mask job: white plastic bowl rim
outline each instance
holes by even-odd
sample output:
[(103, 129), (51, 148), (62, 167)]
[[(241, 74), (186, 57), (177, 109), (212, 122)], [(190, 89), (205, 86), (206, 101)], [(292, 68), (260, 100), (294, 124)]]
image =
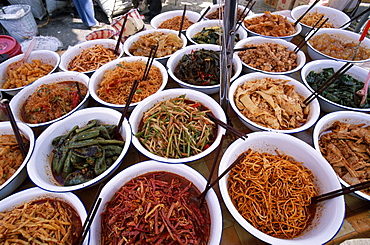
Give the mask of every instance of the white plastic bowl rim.
[[(313, 13), (317, 12), (316, 11), (319, 13), (325, 14), (325, 18), (329, 18), (328, 22), (333, 24), (334, 28), (338, 28), (349, 21), (351, 19), (348, 15), (341, 11), (335, 8), (327, 6), (315, 6), (308, 12)], [(311, 5), (300, 5), (292, 9), (291, 13), (292, 19), (296, 21), (310, 6)], [(313, 27), (307, 25), (300, 22), (301, 26), (310, 29)], [(345, 29), (351, 24), (350, 22), (340, 29)]]
[[(77, 81), (83, 83), (88, 89), (89, 78), (88, 76), (82, 73), (77, 72), (73, 71), (69, 71), (65, 72), (59, 72), (48, 75), (41, 78), (36, 81), (30, 85), (26, 87), (13, 97), (9, 104), (14, 114), (14, 118), (18, 121), (22, 121), (21, 110), (25, 102), (41, 85), (45, 84), (49, 84), (61, 82), (66, 81)], [(35, 123), (25, 123), (32, 128), (43, 127), (52, 124), (65, 118), (69, 116), (78, 110), (86, 104), (89, 97), (89, 90), (86, 94), (82, 101), (72, 110), (66, 114), (60, 117), (53, 120), (41, 123), (33, 124)]]
[[(348, 30), (329, 28), (320, 28), (313, 36), (309, 34), (305, 37), (306, 41), (309, 37), (311, 39), (324, 33), (325, 33), (332, 36), (337, 36), (346, 38), (346, 41), (350, 42), (359, 43), (360, 34)], [(310, 41), (306, 42), (306, 43), (308, 47), (308, 52), (311, 57), (310, 52), (317, 53), (315, 54), (324, 57), (322, 58), (320, 59), (330, 59), (339, 61), (348, 62), (350, 61), (348, 60), (340, 59), (332, 57), (316, 50), (310, 43)], [(365, 38), (361, 43), (361, 47), (365, 47), (370, 50), (370, 39), (366, 37)], [(349, 62), (353, 63), (361, 63), (370, 61), (370, 58), (369, 58), (365, 60), (352, 60)], [(311, 59), (313, 59), (312, 56)]]
[(77, 125), (81, 127), (87, 124), (90, 120), (95, 119), (104, 124), (118, 124), (121, 117), (121, 113), (113, 109), (101, 107), (90, 107), (78, 111), (66, 118), (53, 124), (44, 130), (37, 139), (34, 152), (27, 166), (28, 175), (33, 183), (42, 189), (53, 192), (65, 192), (78, 190), (95, 185), (109, 176), (119, 167), (130, 146), (132, 138), (131, 127), (126, 119), (124, 119), (120, 132), (125, 143), (122, 151), (118, 158), (108, 169), (98, 176), (93, 179), (81, 184), (69, 186), (63, 186), (58, 183), (53, 176), (51, 168), (51, 153), (54, 147), (51, 144), (53, 138), (67, 133), (73, 126)]
[(320, 115), (320, 106), (318, 100), (314, 99), (309, 105), (310, 111), (306, 123), (300, 127), (294, 129), (286, 130), (278, 130), (264, 127), (252, 121), (243, 115), (237, 107), (234, 98), (234, 94), (238, 86), (244, 84), (245, 82), (252, 81), (265, 78), (279, 79), (288, 80), (288, 84), (294, 85), (297, 92), (304, 97), (308, 97), (311, 93), (303, 84), (296, 80), (288, 76), (282, 75), (272, 75), (256, 72), (254, 73), (250, 73), (242, 76), (237, 79), (233, 83), (230, 87), (228, 97), (232, 108), (240, 119), (251, 125), (252, 127), (257, 128), (261, 130), (275, 132), (292, 134), (293, 133), (297, 133), (306, 130), (315, 124), (318, 119)]
[[(293, 51), (297, 46), (294, 44), (283, 39), (269, 38), (264, 37), (260, 36), (252, 36), (254, 37), (249, 37), (246, 39), (241, 40), (235, 44), (235, 49), (238, 48), (243, 48), (245, 45), (250, 44), (276, 43), (279, 44), (286, 46), (288, 50)], [(253, 67), (248, 65), (241, 60), (241, 61), (243, 65), (251, 70), (256, 71), (262, 72), (268, 74), (281, 75), (285, 75), (293, 73), (300, 70), (305, 64), (306, 62), (306, 57), (305, 53), (301, 50), (297, 53), (297, 67), (289, 71), (281, 72), (274, 72), (264, 71)], [(235, 53), (238, 54), (238, 52)]]
[[(164, 90), (155, 94), (151, 95), (143, 100), (132, 112), (129, 119), (129, 122), (132, 128), (132, 134), (134, 135), (137, 133), (139, 124), (144, 112), (148, 110), (156, 104), (160, 102), (168, 99), (175, 98), (181, 95), (186, 95), (186, 99), (187, 98), (193, 101), (198, 101), (211, 110), (215, 117), (222, 121), (226, 123), (226, 116), (223, 110), (219, 104), (211, 97), (201, 92), (195, 90), (183, 88), (177, 88), (171, 89)], [(133, 145), (143, 154), (152, 159), (160, 162), (173, 163), (182, 163), (194, 161), (200, 159), (215, 150), (219, 144), (221, 139), (221, 135), (225, 134), (226, 130), (218, 125), (216, 138), (209, 148), (198, 154), (189, 157), (177, 159), (173, 158), (167, 158), (156, 155), (150, 152), (142, 145), (140, 141), (137, 137), (133, 136), (132, 141)]]
[[(123, 57), (109, 62), (105, 64), (98, 69), (97, 69), (95, 73), (91, 76), (89, 84), (89, 89), (90, 93), (94, 100), (106, 106), (114, 108), (123, 108), (127, 105), (123, 104), (115, 104), (107, 102), (98, 97), (97, 93), (96, 93), (103, 78), (106, 71), (115, 69), (116, 65), (123, 61), (128, 62), (133, 62), (139, 60), (141, 60), (147, 63), (148, 57), (138, 56), (130, 56), (128, 57)], [(157, 92), (161, 91), (166, 87), (168, 80), (168, 75), (167, 70), (158, 60), (153, 60), (152, 65), (159, 68), (162, 75), (162, 83), (160, 87)], [(132, 103), (129, 106), (131, 109), (138, 105), (141, 101), (140, 102)]]
[[(295, 28), (296, 32), (290, 35), (286, 36), (282, 36), (278, 37), (262, 35), (252, 31), (247, 28), (244, 23), (244, 20), (251, 19), (264, 15), (264, 13), (255, 13), (257, 14), (250, 15), (244, 18), (244, 19), (242, 22), (242, 24), (243, 28), (253, 35), (269, 38), (287, 39), (291, 39), (293, 37), (297, 35), (302, 31), (302, 27), (300, 23), (296, 24)], [(293, 18), (287, 17), (278, 13), (270, 13), (276, 15), (280, 15), (287, 19), (290, 23), (294, 23), (295, 22)]]
[[(196, 85), (184, 82), (176, 77), (174, 73), (174, 69), (178, 64), (179, 61), (184, 55), (189, 54), (193, 51), (199, 50), (201, 49), (205, 49), (217, 51), (221, 50), (221, 46), (213, 44), (194, 44), (196, 45), (191, 45), (184, 48), (175, 52), (169, 59), (167, 63), (168, 71), (168, 73), (172, 79), (173, 79), (180, 84), (180, 85), (198, 90), (204, 90), (218, 88), (220, 87), (220, 84), (205, 86)], [(231, 77), (230, 82), (234, 81), (241, 73), (242, 69), (242, 65), (237, 65), (242, 63), (238, 55), (234, 53), (233, 56), (233, 64), (236, 69), (235, 74)]]
[[(99, 196), (102, 198), (102, 203), (96, 213), (101, 213), (105, 210), (107, 203), (111, 200), (114, 195), (125, 183), (134, 178), (147, 173), (162, 171), (174, 173), (187, 179), (192, 182), (201, 192), (208, 181), (196, 170), (184, 164), (175, 164), (177, 165), (163, 163), (151, 160), (146, 161), (137, 163), (123, 170), (113, 177), (103, 188)], [(206, 196), (206, 199), (211, 217), (211, 222), (210, 239), (209, 244), (218, 244), (221, 242), (222, 228), (222, 216), (220, 204), (214, 189), (210, 189)], [(91, 227), (91, 245), (100, 244), (101, 236), (101, 216), (97, 215), (94, 220)]]
[[(319, 141), (321, 134), (331, 128), (333, 123), (336, 121), (339, 121), (344, 123), (355, 124), (364, 124), (364, 126), (370, 126), (370, 114), (360, 112), (348, 111), (338, 111), (332, 112), (327, 114), (320, 119), (315, 126), (313, 132), (313, 140), (314, 148), (322, 155), (319, 145)], [(363, 193), (365, 192), (357, 191), (354, 193), (361, 198), (370, 201), (370, 195)], [(338, 176), (341, 184), (346, 187), (350, 186), (348, 183)]]
[[(303, 141), (293, 136), (274, 132), (255, 132), (248, 134), (247, 140), (239, 139), (233, 142), (226, 150), (222, 157), (219, 167), (219, 175), (242, 153), (246, 151), (250, 148), (260, 152), (266, 152), (272, 154), (276, 154), (276, 150), (281, 154), (289, 155), (299, 162), (303, 162), (303, 165), (311, 170), (316, 177), (315, 184), (318, 188), (320, 194), (336, 190), (341, 188), (338, 178), (328, 162), (312, 147)], [(344, 197), (342, 196), (327, 201), (320, 204), (322, 207), (316, 213), (311, 225), (298, 237), (291, 239), (281, 239), (270, 236), (260, 231), (242, 217), (233, 204), (228, 194), (227, 185), (228, 173), (219, 181), (221, 195), (228, 210), (240, 225), (254, 236), (270, 244), (288, 245), (299, 244), (305, 245), (320, 244), (324, 244), (335, 236), (340, 229), (344, 219), (345, 213), (345, 204)]]
[[(153, 28), (158, 29), (159, 26), (165, 21), (174, 17), (183, 15), (183, 10), (174, 10), (172, 11), (163, 12), (153, 17), (153, 18), (150, 22), (150, 24)], [(188, 19), (190, 21), (196, 23), (200, 17), (201, 15), (198, 13), (193, 11), (187, 10), (186, 9), (185, 15)], [(182, 30), (185, 31), (185, 29)]]
[[(329, 68), (333, 67), (335, 71), (337, 70), (346, 63), (342, 61), (338, 61), (330, 59), (322, 59), (316, 60), (311, 61), (304, 65), (301, 71), (301, 80), (310, 91), (314, 93), (314, 91), (307, 81), (306, 78), (310, 71), (313, 71), (317, 73), (320, 72), (325, 68)], [(360, 81), (365, 79), (367, 74), (368, 74), (368, 70), (359, 66), (354, 66), (345, 73)], [(355, 108), (341, 105), (330, 100), (326, 98), (321, 95), (318, 95), (318, 98), (333, 106), (335, 106), (344, 110), (353, 111), (366, 112), (370, 112), (370, 108)]]
[[(46, 191), (41, 189), (37, 187), (31, 187), (33, 188), (26, 189), (18, 192), (0, 201), (0, 212), (9, 211), (15, 208), (20, 207), (26, 203), (38, 200), (47, 199), (54, 199), (62, 201), (72, 206), (79, 215), (82, 225), (87, 216), (87, 212), (82, 202), (75, 194), (71, 193), (55, 193)], [(85, 245), (89, 244), (90, 235), (88, 235), (83, 244)]]
[[(19, 175), (23, 170), (28, 162), (33, 152), (35, 145), (35, 137), (33, 132), (32, 129), (25, 124), (21, 122), (17, 122), (17, 127), (18, 125), (19, 130), (24, 137), (26, 137), (29, 142), (29, 149), (27, 153), (25, 158), (22, 163), (9, 179), (3, 183), (0, 187), (0, 194), (3, 190), (4, 192), (8, 192), (7, 188), (11, 188), (10, 192), (17, 188), (21, 183), (11, 183), (15, 180), (16, 180)], [(0, 134), (3, 135), (7, 134), (11, 135), (14, 135), (14, 133), (11, 125), (9, 121), (5, 122), (0, 122)]]
[[(186, 31), (186, 36), (190, 42), (191, 42), (194, 44), (200, 44), (193, 40), (193, 38), (195, 35), (203, 30), (203, 28), (208, 28), (217, 26), (222, 28), (223, 27), (223, 23), (222, 20), (217, 19), (213, 19), (211, 20), (207, 20), (201, 21), (190, 26)], [(239, 34), (240, 38), (240, 40), (244, 39), (248, 37), (248, 35), (247, 31), (243, 28), (239, 28), (236, 32), (236, 34)]]
[[(129, 56), (134, 56), (129, 50), (133, 43), (137, 41), (140, 37), (145, 35), (157, 32), (160, 32), (166, 34), (173, 33), (177, 35), (178, 35), (178, 31), (167, 29), (151, 29), (143, 31), (142, 31), (135, 34), (129, 37), (125, 42), (123, 46), (124, 52)], [(182, 48), (184, 48), (187, 44), (187, 40), (186, 36), (182, 33), (180, 35), (181, 41), (182, 39), (183, 44)], [(172, 54), (166, 56), (155, 58), (155, 60), (165, 60), (169, 58)]]
[[(68, 69), (68, 65), (74, 57), (75, 57), (80, 54), (83, 50), (94, 47), (96, 45), (101, 45), (106, 48), (109, 48), (113, 50), (115, 49), (117, 42), (116, 40), (112, 39), (95, 39), (93, 40), (85, 41), (78, 44), (70, 48), (65, 52), (61, 55), (61, 61), (59, 67), (61, 70), (65, 71), (69, 71)], [(120, 42), (119, 46), (118, 51), (119, 54), (117, 58), (120, 58), (124, 53), (123, 46)], [(91, 74), (96, 70), (91, 70), (92, 71), (83, 72), (83, 73), (87, 74)]]
[[(30, 63), (33, 60), (40, 60), (42, 64), (49, 64), (53, 66), (54, 68), (47, 74), (50, 74), (54, 72), (58, 67), (60, 63), (61, 59), (61, 58), (58, 53), (55, 52), (50, 50), (33, 50), (30, 55), (26, 61), (26, 63)], [(0, 87), (2, 87), (5, 82), (7, 78), (6, 69), (8, 65), (14, 62), (19, 61), (23, 58), (24, 54), (25, 53), (22, 53), (7, 60), (0, 64), (0, 77), (0, 83), (1, 83)], [(17, 92), (26, 87), (30, 85), (36, 81), (33, 82), (23, 87), (8, 89), (4, 89), (0, 88), (0, 91), (2, 91), (11, 95), (15, 95)]]

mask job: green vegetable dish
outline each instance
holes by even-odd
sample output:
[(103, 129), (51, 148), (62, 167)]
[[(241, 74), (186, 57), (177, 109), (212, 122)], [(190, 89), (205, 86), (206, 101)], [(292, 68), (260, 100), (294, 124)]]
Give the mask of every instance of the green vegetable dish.
[(123, 149), (124, 143), (122, 139), (115, 138), (116, 125), (105, 125), (101, 124), (96, 120), (91, 120), (83, 127), (74, 126), (67, 134), (59, 136), (53, 139), (52, 144), (55, 148), (53, 149), (52, 168), (54, 176), (59, 183), (65, 186), (77, 185), (88, 181), (96, 177), (101, 174), (106, 170), (117, 160)]
[[(212, 27), (207, 27), (203, 28), (200, 32), (196, 33), (193, 37), (192, 40), (199, 44), (212, 44), (221, 45), (222, 36), (223, 32), (221, 27), (219, 26), (216, 26)], [(237, 42), (240, 40), (239, 35), (237, 32), (235, 35), (235, 42)]]
[[(347, 74), (342, 75), (337, 81), (330, 85), (327, 89), (323, 91), (321, 95), (325, 98), (335, 103), (345, 106), (355, 108), (370, 108), (370, 98), (368, 97), (363, 105), (360, 106), (361, 99), (362, 98), (355, 94), (358, 90), (362, 89), (364, 85), (364, 82), (358, 80)], [(320, 72), (316, 74), (313, 70), (307, 75), (306, 79), (309, 84), (316, 92), (320, 86), (332, 76), (335, 72), (333, 68), (325, 68)]]

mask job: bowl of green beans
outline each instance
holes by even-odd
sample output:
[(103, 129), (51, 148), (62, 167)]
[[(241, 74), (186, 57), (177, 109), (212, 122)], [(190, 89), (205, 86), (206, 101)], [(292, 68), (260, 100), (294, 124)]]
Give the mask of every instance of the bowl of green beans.
[(61, 192), (74, 191), (93, 186), (109, 177), (120, 165), (128, 150), (132, 139), (131, 132), (131, 128), (126, 119), (123, 121), (122, 126), (118, 128), (118, 126), (121, 116), (120, 112), (110, 108), (98, 107), (90, 107), (78, 111), (70, 116), (53, 124), (43, 131), (37, 139), (35, 150), (27, 166), (27, 171), (29, 176), (33, 183), (43, 189), (54, 192)]

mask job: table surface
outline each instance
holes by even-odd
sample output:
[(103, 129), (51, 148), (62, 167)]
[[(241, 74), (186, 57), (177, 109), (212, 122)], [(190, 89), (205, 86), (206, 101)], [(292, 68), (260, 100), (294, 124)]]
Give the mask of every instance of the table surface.
[[(352, 195), (345, 195), (346, 209), (346, 216), (341, 229), (338, 233), (328, 244), (332, 245), (341, 243), (344, 241), (355, 238), (370, 238), (370, 202), (365, 200), (360, 199)], [(228, 211), (224, 204), (217, 185), (214, 188), (219, 198), (221, 204), (223, 215), (223, 231), (221, 245), (264, 244), (264, 242), (254, 237), (238, 224)], [(200, 172), (203, 176), (208, 177), (210, 172), (211, 167), (215, 160), (215, 151), (204, 158), (187, 164)], [(117, 173), (131, 165), (143, 161), (150, 159), (138, 152), (132, 144), (131, 145), (128, 152), (119, 168), (115, 171)], [(98, 187), (97, 186), (74, 192), (82, 201), (87, 209), (89, 210)], [(242, 124), (230, 107), (225, 114), (227, 114), (232, 125), (239, 130), (245, 133), (252, 132)], [(312, 132), (312, 128), (303, 133), (296, 134), (297, 137), (312, 145), (311, 138)], [(228, 132), (223, 143), (222, 149), (223, 153), (229, 145), (237, 138)], [(28, 177), (15, 192), (35, 186)], [(179, 87), (174, 81), (170, 79), (165, 89)], [(293, 43), (298, 43), (302, 37), (297, 37), (292, 40)], [(211, 96), (219, 102), (219, 95), (216, 94)], [(299, 80), (299, 72), (293, 76)], [(90, 98), (90, 105), (94, 106), (95, 104)], [(216, 178), (217, 173), (214, 173), (213, 178)], [(306, 51), (306, 46), (301, 50)], [(370, 240), (366, 243), (370, 244)]]

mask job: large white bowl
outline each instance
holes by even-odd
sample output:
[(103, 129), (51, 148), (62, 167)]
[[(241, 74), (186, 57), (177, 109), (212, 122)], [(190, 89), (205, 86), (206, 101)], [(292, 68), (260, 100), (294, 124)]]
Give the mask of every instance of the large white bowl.
[[(301, 70), (301, 79), (305, 86), (312, 92), (314, 91), (307, 81), (306, 78), (311, 71), (313, 71), (316, 73), (321, 72), (325, 68), (334, 68), (334, 71), (336, 71), (342, 67), (346, 63), (344, 62), (326, 59), (322, 59), (320, 60), (316, 60), (308, 62)], [(327, 99), (320, 95), (318, 95), (318, 99), (320, 104), (321, 109), (325, 112), (330, 112), (342, 110), (353, 111), (366, 112), (370, 112), (370, 108), (354, 108), (346, 106), (341, 105), (333, 102)], [(345, 73), (360, 81), (365, 82), (367, 75), (369, 71), (366, 69), (355, 65)]]
[(63, 186), (58, 183), (53, 176), (51, 166), (52, 150), (55, 148), (52, 145), (52, 140), (56, 137), (65, 134), (72, 129), (75, 125), (82, 126), (86, 125), (91, 120), (96, 119), (103, 124), (113, 124), (117, 125), (121, 117), (121, 113), (113, 109), (100, 107), (93, 107), (80, 110), (66, 118), (53, 124), (44, 131), (42, 133), (37, 139), (34, 153), (27, 166), (28, 174), (33, 183), (43, 189), (53, 192), (65, 192), (78, 190), (95, 185), (111, 176), (120, 165), (129, 148), (132, 139), (131, 128), (126, 119), (124, 120), (119, 132), (125, 142), (123, 149), (117, 160), (104, 172), (95, 178), (91, 180), (81, 184), (70, 186)]
[[(347, 42), (353, 42), (357, 44), (359, 43), (359, 41), (361, 34), (357, 33), (347, 30), (340, 29), (326, 28), (322, 28), (317, 31), (315, 35), (312, 36), (312, 38), (314, 37), (325, 33), (331, 35), (335, 37), (339, 37), (346, 41)], [(340, 61), (347, 62), (350, 60), (345, 60), (332, 57), (316, 50), (311, 44), (309, 40), (307, 43), (306, 41), (307, 47), (307, 51), (309, 56), (312, 60), (325, 59), (330, 59)], [(364, 48), (370, 49), (370, 39), (366, 37), (365, 37), (363, 41), (361, 43), (361, 47), (366, 47)], [(349, 62), (354, 63), (361, 63), (370, 61), (370, 57), (369, 59), (363, 60), (352, 60)], [(307, 35), (305, 38), (306, 40), (309, 38), (311, 39), (311, 35)]]
[[(169, 11), (163, 12), (157, 15), (150, 21), (150, 25), (155, 29), (158, 29), (161, 24), (165, 21), (174, 17), (179, 16), (181, 17), (183, 14), (183, 10), (172, 10), (174, 11)], [(186, 16), (190, 22), (196, 23), (199, 19), (202, 16), (198, 13), (193, 11), (186, 10), (185, 14), (185, 18)], [(187, 30), (183, 28), (182, 31), (186, 31)]]
[[(312, 147), (303, 141), (293, 136), (289, 135), (271, 132), (255, 132), (248, 135), (246, 140), (239, 139), (233, 142), (226, 150), (221, 159), (219, 169), (219, 175), (233, 162), (237, 159), (238, 156), (249, 149), (261, 152), (265, 152), (276, 155), (276, 152), (290, 156), (298, 162), (302, 162), (304, 166), (311, 170), (315, 177), (314, 181), (320, 195), (341, 188), (338, 178), (328, 162)], [(301, 235), (292, 239), (282, 239), (273, 237), (260, 231), (244, 219), (234, 206), (228, 194), (228, 173), (220, 180), (219, 185), (222, 197), (226, 206), (231, 214), (241, 226), (254, 236), (270, 244), (280, 244), (284, 245), (299, 244), (303, 245), (324, 244), (334, 237), (341, 227), (345, 213), (345, 204), (344, 197), (342, 196), (320, 203), (315, 214), (315, 216), (311, 223)]]
[[(83, 83), (88, 88), (89, 77), (83, 73), (75, 72), (67, 71), (69, 72), (59, 72), (43, 77), (39, 79), (29, 86), (26, 87), (15, 96), (12, 99), (9, 104), (11, 108), (14, 115), (15, 120), (19, 121), (23, 121), (22, 118), (22, 109), (25, 102), (28, 98), (30, 96), (43, 84), (48, 84), (60, 82), (65, 81), (75, 81)], [(76, 111), (87, 106), (89, 96), (89, 92), (87, 91), (86, 95), (80, 103), (72, 110), (66, 114), (56, 119), (47, 122), (35, 124), (31, 123), (26, 123), (30, 128), (36, 129), (40, 131), (44, 129), (48, 126), (71, 115)]]
[[(113, 50), (115, 50), (116, 45), (117, 41), (113, 39), (96, 39), (94, 40), (84, 41), (84, 42), (77, 44), (74, 46), (68, 49), (61, 55), (61, 59), (59, 67), (62, 71), (69, 71), (68, 66), (68, 65), (72, 60), (74, 58), (78, 55), (84, 50), (94, 47), (96, 45), (101, 45), (105, 48), (109, 48)], [(123, 46), (120, 42), (119, 46), (118, 51), (119, 54), (117, 58), (119, 58), (124, 54), (123, 47)], [(96, 70), (91, 71), (83, 72), (88, 75), (91, 75)]]
[[(217, 10), (220, 6), (220, 4), (213, 4), (215, 5), (211, 5), (209, 10), (204, 17), (205, 19), (209, 19), (209, 20), (211, 19), (207, 18), (207, 15), (209, 15), (217, 11)], [(245, 6), (239, 5), (236, 7), (238, 8), (238, 12), (242, 13), (244, 11), (244, 16), (248, 11), (249, 9), (248, 7), (245, 11), (244, 10), (245, 8)], [(200, 11), (200, 15), (203, 15), (205, 11), (206, 11), (208, 7), (205, 8), (204, 8)], [(252, 11), (249, 11), (248, 16), (250, 16), (254, 14)]]
[[(147, 63), (148, 57), (134, 56), (130, 57), (123, 57), (119, 59), (110, 62), (106, 64), (101, 67), (91, 76), (89, 84), (89, 91), (93, 99), (100, 104), (106, 107), (112, 108), (121, 111), (123, 111), (126, 105), (122, 105), (110, 103), (105, 101), (98, 97), (97, 92), (100, 84), (104, 77), (105, 72), (109, 70), (113, 70), (116, 66), (118, 64), (123, 61), (129, 62), (133, 62), (139, 60), (141, 60)], [(166, 69), (158, 60), (153, 60), (152, 65), (159, 68), (162, 75), (162, 84), (157, 92), (162, 91), (167, 84), (168, 80), (168, 74)], [(129, 111), (133, 111), (131, 110), (141, 102), (139, 102), (129, 104)]]
[[(336, 111), (338, 112), (333, 112), (326, 115), (321, 118), (317, 123), (314, 128), (313, 133), (313, 143), (316, 150), (321, 154), (319, 144), (319, 140), (322, 134), (323, 133), (329, 131), (332, 126), (334, 122), (339, 121), (344, 123), (355, 124), (364, 124), (364, 126), (370, 126), (370, 114), (360, 112), (348, 111)], [(370, 201), (370, 195), (364, 193), (364, 192), (359, 191), (354, 192), (357, 196), (369, 201)], [(348, 183), (338, 176), (340, 182), (343, 186), (348, 187), (349, 185)]]
[[(166, 34), (173, 33), (177, 35), (178, 35), (178, 31), (171, 30), (167, 29), (150, 29), (148, 30), (142, 31), (135, 34), (129, 37), (125, 42), (123, 47), (124, 49), (125, 54), (129, 56), (133, 56), (135, 55), (131, 54), (129, 50), (133, 43), (139, 40), (140, 37), (145, 35), (157, 32), (160, 32), (166, 35)], [(156, 58), (154, 59), (160, 62), (164, 65), (166, 65), (168, 58), (172, 55), (167, 55), (167, 56)], [(180, 37), (183, 43), (182, 49), (183, 48), (187, 45), (187, 40), (186, 36), (182, 33), (181, 33)]]
[[(196, 44), (200, 44), (193, 40), (193, 38), (197, 33), (201, 32), (204, 28), (214, 27), (216, 26), (221, 27), (224, 25), (223, 24), (222, 20), (204, 20), (206, 21), (201, 21), (192, 25), (186, 31), (186, 36), (191, 43)], [(236, 32), (239, 36), (239, 41), (248, 37), (248, 33), (246, 32), (244, 28), (239, 28)]]
[[(44, 64), (48, 64), (53, 66), (54, 67), (50, 73), (49, 74), (54, 72), (58, 67), (60, 63), (61, 58), (58, 53), (48, 50), (34, 50), (36, 51), (32, 51), (30, 55), (26, 61), (26, 63), (30, 63), (33, 60), (39, 60)], [(30, 85), (27, 85), (19, 88), (7, 89), (3, 89), (1, 88), (6, 81), (7, 79), (6, 68), (7, 70), (8, 65), (14, 62), (19, 61), (23, 58), (24, 54), (20, 54), (18, 55), (13, 57), (5, 61), (0, 64), (0, 91), (1, 91), (12, 96), (16, 94), (24, 88)]]
[[(329, 18), (327, 22), (333, 24), (334, 28), (342, 29), (346, 29), (352, 23), (349, 23), (346, 25), (342, 27), (341, 26), (350, 20), (350, 17), (342, 11), (339, 10), (328, 6), (314, 6), (309, 12), (309, 13), (313, 13), (317, 12), (321, 14), (325, 14), (324, 18)], [(307, 10), (310, 6), (311, 5), (300, 5), (292, 9), (291, 14), (292, 19), (295, 21), (303, 15)], [(313, 28), (312, 27), (307, 25), (300, 22), (302, 29), (300, 35), (304, 36), (309, 31)]]
[[(22, 163), (12, 176), (5, 182), (0, 186), (0, 200), (8, 195), (21, 185), (26, 178), (27, 177), (26, 166), (33, 152), (35, 145), (35, 137), (33, 132), (30, 127), (23, 123), (17, 121), (17, 125), (22, 135), (28, 139), (29, 143), (29, 149), (25, 158)], [(11, 122), (0, 122), (0, 135), (14, 135), (14, 132), (10, 123)]]
[[(299, 35), (302, 30), (302, 26), (298, 23), (295, 27), (296, 32), (295, 33), (288, 36), (282, 36), (278, 37), (262, 35), (255, 32), (251, 31), (245, 26), (244, 21), (245, 20), (256, 18), (264, 15), (264, 13), (259, 13), (257, 14), (256, 14), (248, 16), (243, 20), (242, 25), (251, 37), (254, 36), (258, 36), (268, 38), (278, 39), (282, 39), (287, 41), (291, 41), (295, 36)], [(286, 17), (289, 22), (293, 24), (295, 22), (292, 18), (288, 17)], [(280, 15), (277, 13), (271, 13), (273, 14)], [(285, 17), (284, 15), (283, 17)]]
[[(175, 98), (181, 95), (186, 95), (186, 98), (196, 102), (199, 102), (211, 110), (214, 116), (220, 120), (226, 123), (226, 117), (225, 113), (219, 104), (211, 97), (201, 92), (189, 89), (179, 88), (175, 89), (167, 89), (150, 96), (143, 100), (140, 104), (135, 107), (130, 116), (129, 120), (132, 130), (133, 136), (137, 133), (143, 114), (148, 110), (155, 105), (160, 102), (168, 99)], [(141, 143), (138, 138), (134, 136), (132, 139), (133, 145), (144, 155), (154, 160), (162, 162), (173, 163), (184, 163), (194, 161), (200, 159), (204, 157), (216, 149), (220, 142), (222, 135), (225, 134), (225, 129), (219, 126), (218, 126), (217, 130), (217, 134), (215, 139), (211, 146), (202, 152), (196, 155), (189, 157), (177, 159), (173, 158), (167, 158), (156, 155), (148, 151)]]
[[(245, 45), (250, 44), (276, 43), (288, 47), (288, 50), (294, 50), (296, 47), (296, 45), (292, 43), (282, 39), (276, 39), (268, 38), (260, 36), (252, 36), (254, 37), (249, 37), (240, 41), (236, 43), (235, 48), (243, 48)], [(283, 72), (270, 72), (257, 69), (248, 65), (241, 60), (243, 67), (243, 73), (257, 72), (255, 71), (260, 72), (268, 74), (285, 75), (291, 75), (296, 72), (297, 72), (305, 65), (306, 61), (306, 57), (303, 51), (300, 50), (297, 54), (297, 67), (289, 71)], [(237, 55), (240, 52), (236, 52)]]
[(304, 131), (308, 129), (314, 125), (318, 119), (320, 115), (320, 106), (317, 99), (315, 99), (308, 105), (309, 109), (309, 112), (306, 123), (300, 127), (294, 129), (286, 130), (278, 130), (264, 127), (252, 121), (248, 118), (242, 114), (235, 104), (234, 95), (237, 87), (245, 83), (246, 82), (266, 78), (279, 79), (288, 80), (288, 84), (294, 85), (297, 93), (301, 95), (305, 98), (309, 96), (311, 93), (303, 84), (296, 80), (288, 76), (280, 75), (272, 75), (260, 73), (256, 72), (257, 73), (250, 73), (242, 76), (235, 80), (230, 87), (228, 95), (229, 101), (232, 108), (239, 118), (242, 123), (246, 126), (253, 131), (269, 131), (283, 133), (292, 134)]
[[(102, 203), (97, 211), (97, 214), (101, 214), (106, 208), (107, 202), (109, 202), (117, 191), (127, 182), (132, 179), (143, 174), (151, 172), (164, 171), (176, 174), (185, 178), (192, 182), (200, 191), (203, 191), (207, 181), (201, 174), (192, 168), (184, 164), (175, 164), (177, 165), (162, 163), (151, 160), (138, 163), (127, 168), (120, 172), (107, 183), (102, 190), (99, 196), (102, 198)], [(218, 244), (221, 242), (222, 226), (222, 215), (219, 201), (213, 189), (210, 189), (207, 193), (205, 200), (207, 202), (209, 211), (210, 212), (211, 222), (210, 239), (208, 244)], [(91, 245), (100, 244), (101, 238), (101, 228), (102, 224), (101, 215), (97, 215), (94, 220), (90, 229), (91, 235)]]
[[(33, 187), (16, 193), (0, 201), (0, 212), (9, 211), (15, 208), (20, 207), (26, 203), (39, 200), (48, 199), (54, 199), (65, 202), (73, 207), (80, 217), (82, 225), (87, 217), (87, 213), (83, 203), (81, 201), (75, 194), (71, 193), (63, 193), (49, 192), (41, 189), (37, 187)], [(89, 244), (90, 235), (88, 235), (83, 244), (85, 245)]]
[[(203, 49), (209, 50), (220, 51), (222, 46), (211, 44), (197, 44), (195, 45), (191, 45), (179, 50), (172, 55), (167, 62), (168, 72), (171, 78), (175, 81), (182, 87), (199, 91), (208, 94), (213, 94), (219, 92), (220, 88), (220, 84), (207, 86), (200, 86), (187, 83), (183, 81), (176, 77), (174, 73), (175, 69), (178, 65), (179, 61), (181, 60), (183, 56), (191, 53), (198, 50)], [(234, 75), (231, 77), (230, 82), (234, 81), (238, 77), (240, 76), (242, 69), (242, 64), (240, 58), (234, 53), (232, 62), (234, 69)]]

